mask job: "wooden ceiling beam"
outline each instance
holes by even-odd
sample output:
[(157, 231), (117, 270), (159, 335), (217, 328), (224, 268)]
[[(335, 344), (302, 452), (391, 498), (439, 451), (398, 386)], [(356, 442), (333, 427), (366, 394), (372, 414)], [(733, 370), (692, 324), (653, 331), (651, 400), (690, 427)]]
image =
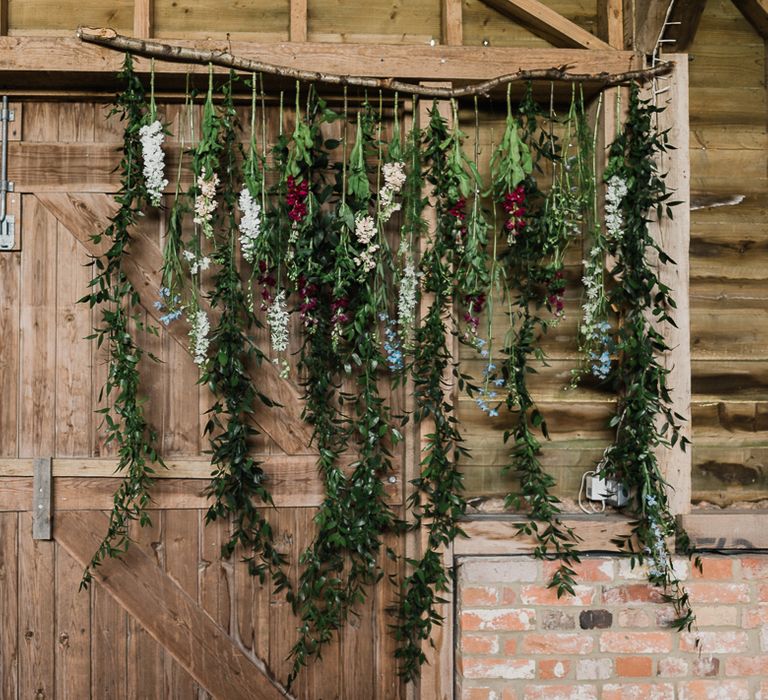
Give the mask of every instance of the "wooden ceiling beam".
[(706, 0), (675, 0), (669, 20), (669, 24), (665, 30), (663, 39), (675, 41), (665, 44), (665, 48), (671, 52), (686, 52), (693, 42), (706, 4)]
[(564, 17), (543, 3), (538, 0), (481, 0), (486, 4), (507, 17), (521, 23), (537, 35), (558, 47), (567, 48), (578, 48), (592, 50), (611, 50), (611, 45), (599, 39), (578, 25)]
[(768, 0), (733, 0), (734, 4), (762, 38), (768, 39)]
[[(645, 54), (652, 54), (660, 37), (665, 40), (664, 48), (670, 52), (686, 52), (694, 40), (707, 0), (675, 0), (667, 21), (667, 14), (672, 0), (635, 0), (626, 4), (632, 7), (633, 13), (629, 20), (633, 26), (631, 32), (627, 32), (627, 47)], [(631, 14), (629, 8), (625, 6), (625, 14)]]
[[(359, 44), (303, 43), (267, 43), (235, 42), (177, 41), (176, 45), (208, 50), (220, 49), (245, 58), (319, 72), (416, 80), (476, 81), (527, 69), (547, 68), (568, 65), (570, 73), (620, 73), (636, 68), (632, 52), (616, 50), (594, 38), (592, 50), (550, 48), (540, 49), (462, 46), (394, 45)], [(75, 76), (114, 75), (120, 68), (124, 57), (122, 53), (71, 38), (33, 37), (0, 37), (0, 87), (12, 87), (20, 81), (22, 86), (27, 85), (31, 74), (44, 72), (48, 85), (55, 83), (67, 74)], [(156, 61), (156, 75), (207, 74), (208, 67)], [(149, 59), (136, 59), (136, 70), (142, 73), (149, 72)]]

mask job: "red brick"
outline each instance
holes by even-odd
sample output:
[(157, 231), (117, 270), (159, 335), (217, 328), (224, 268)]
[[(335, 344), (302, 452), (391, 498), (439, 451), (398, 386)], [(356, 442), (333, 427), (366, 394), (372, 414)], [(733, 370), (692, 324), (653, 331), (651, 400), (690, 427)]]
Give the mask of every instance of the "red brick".
[(759, 603), (764, 603), (768, 602), (768, 585), (764, 584), (758, 587), (758, 597), (757, 599)]
[(765, 580), (768, 576), (768, 557), (763, 556), (759, 557), (739, 557), (742, 569), (742, 578), (752, 580)]
[(757, 692), (755, 700), (768, 700), (768, 679), (761, 682), (758, 692)]
[(525, 687), (524, 694), (524, 700), (597, 700), (598, 696), (595, 686), (591, 685), (577, 684), (579, 685), (529, 685)]
[[(748, 644), (748, 634), (743, 631), (705, 631), (691, 634), (687, 632), (680, 634), (680, 650), (707, 654), (720, 653), (738, 653), (746, 651)], [(698, 638), (699, 646), (695, 645)]]
[(689, 674), (689, 663), (684, 659), (667, 656), (658, 660), (658, 664), (657, 675), (661, 677), (683, 677)]
[(651, 658), (646, 656), (629, 656), (627, 657), (618, 657), (615, 661), (616, 674), (621, 677), (647, 677), (652, 675), (653, 671), (653, 662)]
[(700, 656), (693, 661), (693, 675), (697, 677), (711, 677), (718, 676), (720, 665), (720, 659), (716, 657), (706, 656)]
[(715, 606), (695, 605), (694, 608), (696, 617), (696, 621), (699, 627), (719, 627), (723, 626), (736, 627), (740, 627), (740, 609), (734, 606)]
[(503, 658), (505, 659), (487, 658), (461, 658), (462, 675), (466, 678), (479, 679), (503, 679), (507, 680), (524, 679), (532, 679), (535, 675), (535, 665), (533, 660)]
[(539, 585), (525, 585), (521, 587), (520, 600), (527, 605), (545, 605), (550, 606), (561, 605), (566, 606), (570, 605), (583, 606), (591, 605), (595, 597), (595, 591), (594, 587), (578, 585), (574, 587), (575, 595), (566, 594), (558, 598), (556, 588), (549, 588)]
[(499, 603), (499, 592), (497, 588), (490, 586), (465, 586), (460, 589), (461, 602), (462, 606), (473, 607), (491, 606)]
[(735, 657), (730, 657), (725, 660), (725, 674), (728, 676), (757, 676), (768, 677), (768, 656), (737, 656)]
[(534, 611), (527, 609), (511, 609), (501, 608), (499, 609), (477, 610), (465, 610), (461, 615), (461, 622), (462, 630), (468, 631), (487, 630), (512, 631), (522, 631), (534, 629), (535, 615)]
[(519, 695), (516, 689), (512, 688), (504, 688), (502, 698), (502, 700), (518, 700), (520, 696)]
[(594, 645), (594, 640), (592, 636), (576, 633), (554, 633), (550, 632), (545, 634), (528, 634), (523, 637), (522, 644), (523, 653), (531, 653), (557, 655), (562, 654), (586, 654), (592, 652)]
[(693, 578), (713, 580), (733, 581), (733, 559), (729, 557), (701, 557), (702, 569), (701, 573), (695, 566), (691, 567)]
[(646, 584), (629, 584), (619, 586), (603, 588), (603, 602), (610, 604), (643, 603), (659, 603), (663, 602), (663, 591), (656, 587)]
[(499, 652), (499, 638), (495, 635), (488, 636), (484, 635), (462, 634), (461, 639), (461, 649), (463, 654), (473, 655), (480, 654), (494, 654)]
[(515, 655), (517, 652), (517, 638), (508, 638), (504, 640), (503, 649), (503, 653), (507, 656)]
[(686, 588), (694, 605), (698, 603), (719, 603), (723, 604), (732, 603), (745, 603), (750, 602), (750, 595), (749, 586), (745, 584), (696, 582), (686, 584)]
[(644, 683), (640, 684), (607, 684), (603, 687), (601, 700), (674, 700), (675, 696), (674, 687), (672, 684), (662, 683)]
[(603, 632), (600, 637), (600, 651), (611, 653), (665, 653), (671, 651), (673, 633), (661, 632)]
[(537, 662), (537, 678), (544, 680), (557, 679), (565, 678), (569, 674), (571, 667), (571, 662), (568, 660), (550, 659), (548, 660), (541, 660)]
[(507, 605), (513, 604), (517, 602), (517, 592), (512, 588), (506, 586), (502, 588), (500, 604)]
[[(610, 559), (597, 559), (583, 558), (580, 563), (571, 565), (576, 572), (576, 579), (580, 581), (595, 582), (605, 582), (614, 580), (614, 562)], [(554, 561), (548, 561), (543, 563), (543, 575), (545, 580), (549, 581), (561, 563)]]
[(749, 686), (746, 680), (729, 681), (722, 679), (714, 680), (698, 680), (681, 683), (679, 687), (679, 700), (749, 700)]
[(591, 659), (582, 659), (578, 660), (576, 668), (576, 676), (577, 680), (604, 680), (610, 678), (614, 675), (613, 660), (609, 658), (593, 658)]
[(768, 625), (768, 605), (762, 604), (755, 607), (747, 608), (742, 611), (742, 627), (748, 629), (755, 628), (764, 625)]
[(468, 688), (463, 688), (461, 696), (462, 700), (498, 700), (499, 696), (498, 691), (485, 687), (472, 687)]
[(653, 609), (633, 608), (625, 608), (619, 611), (618, 617), (619, 627), (645, 628), (650, 627), (654, 624), (653, 619), (650, 613), (653, 612)]

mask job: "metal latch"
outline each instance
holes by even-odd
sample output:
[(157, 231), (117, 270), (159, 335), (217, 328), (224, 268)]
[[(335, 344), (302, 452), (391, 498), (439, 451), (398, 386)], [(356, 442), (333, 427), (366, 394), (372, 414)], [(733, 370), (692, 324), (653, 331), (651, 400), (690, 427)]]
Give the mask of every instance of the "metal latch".
[(15, 217), (7, 214), (7, 193), (14, 191), (14, 183), (7, 180), (8, 134), (8, 123), (15, 120), (14, 111), (8, 108), (8, 96), (2, 96), (2, 108), (0, 112), (0, 119), (2, 139), (2, 144), (0, 158), (0, 250), (9, 250), (13, 248), (15, 243)]

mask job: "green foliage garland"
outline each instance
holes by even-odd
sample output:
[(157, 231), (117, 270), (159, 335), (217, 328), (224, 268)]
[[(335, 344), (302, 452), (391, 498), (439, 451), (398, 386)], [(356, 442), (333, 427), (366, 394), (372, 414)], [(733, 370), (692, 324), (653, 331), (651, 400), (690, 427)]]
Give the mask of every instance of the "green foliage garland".
[[(679, 629), (691, 629), (695, 618), (688, 595), (674, 569), (667, 539), (677, 535), (679, 550), (691, 554), (690, 541), (669, 511), (667, 487), (659, 468), (656, 450), (660, 447), (685, 449), (689, 440), (681, 434), (680, 423), (685, 419), (673, 411), (667, 377), (669, 372), (660, 362), (660, 357), (669, 349), (659, 329), (663, 323), (675, 324), (670, 312), (676, 307), (670, 289), (660, 279), (649, 256), (652, 252), (661, 264), (675, 264), (651, 236), (649, 215), (658, 221), (672, 214), (670, 196), (657, 164), (657, 158), (669, 148), (667, 133), (655, 130), (654, 117), (661, 109), (640, 98), (638, 85), (632, 85), (628, 115), (624, 127), (610, 148), (606, 182), (618, 178), (627, 188), (620, 207), (621, 225), (608, 240), (608, 248), (617, 261), (610, 273), (615, 283), (609, 294), (610, 302), (621, 311), (621, 324), (617, 331), (616, 344), (620, 359), (611, 376), (619, 397), (617, 414), (610, 423), (616, 430), (615, 442), (606, 452), (602, 469), (609, 476), (619, 480), (631, 490), (638, 519), (632, 525), (632, 535), (617, 541), (618, 546), (632, 553), (632, 563), (649, 560), (649, 582), (662, 586), (677, 615), (673, 625)], [(639, 544), (639, 550), (633, 543), (634, 537)]]
[[(264, 580), (266, 573), (271, 573), (274, 590), (279, 591), (290, 585), (284, 570), (285, 558), (274, 546), (271, 526), (256, 504), (273, 505), (261, 465), (250, 456), (252, 439), (257, 435), (252, 419), (258, 402), (268, 407), (274, 404), (254, 386), (249, 369), (262, 363), (266, 358), (247, 333), (250, 327), (259, 323), (248, 310), (237, 262), (237, 226), (235, 218), (235, 194), (238, 183), (237, 145), (238, 125), (232, 94), (234, 75), (223, 86), (224, 101), (221, 114), (214, 118), (210, 112), (204, 116), (203, 139), (196, 155), (199, 159), (208, 158), (209, 174), (216, 172), (214, 164), (219, 166), (219, 178), (222, 183), (222, 201), (226, 213), (220, 232), (214, 226), (215, 261), (220, 267), (214, 278), (214, 289), (210, 297), (211, 309), (220, 312), (219, 320), (210, 337), (209, 359), (203, 366), (200, 382), (207, 385), (216, 398), (208, 413), (209, 417), (204, 432), (209, 438), (214, 471), (207, 493), (214, 500), (206, 514), (206, 523), (222, 518), (231, 518), (232, 530), (222, 549), (224, 556), (230, 557), (238, 546), (242, 547), (250, 573)], [(223, 155), (217, 164), (218, 153)]]
[(93, 571), (108, 557), (115, 557), (125, 552), (130, 544), (129, 527), (131, 520), (137, 520), (142, 527), (152, 524), (146, 509), (151, 501), (150, 490), (154, 480), (155, 466), (165, 467), (156, 447), (157, 434), (147, 421), (139, 388), (139, 365), (146, 354), (132, 336), (131, 323), (137, 331), (158, 332), (140, 320), (139, 295), (124, 272), (123, 260), (131, 240), (131, 232), (143, 207), (150, 203), (143, 180), (139, 131), (143, 123), (147, 105), (142, 84), (133, 71), (133, 60), (127, 54), (119, 77), (126, 82), (114, 110), (125, 124), (120, 170), (121, 186), (116, 196), (119, 208), (105, 231), (91, 237), (98, 246), (104, 239), (111, 244), (105, 254), (92, 261), (97, 273), (90, 282), (91, 292), (80, 300), (92, 306), (101, 305), (102, 323), (91, 336), (99, 347), (106, 343), (110, 358), (107, 378), (99, 398), (113, 401), (112, 407), (100, 408), (106, 428), (105, 444), (116, 443), (118, 451), (117, 472), (126, 474), (114, 496), (107, 533), (84, 571), (81, 587), (87, 587), (92, 580)]

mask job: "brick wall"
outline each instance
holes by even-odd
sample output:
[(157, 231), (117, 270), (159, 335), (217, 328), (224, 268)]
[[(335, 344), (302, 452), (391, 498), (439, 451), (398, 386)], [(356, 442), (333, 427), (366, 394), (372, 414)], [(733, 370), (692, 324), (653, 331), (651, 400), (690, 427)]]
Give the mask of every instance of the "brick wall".
[(671, 608), (661, 601), (658, 591), (646, 585), (642, 568), (631, 569), (627, 559), (615, 557), (583, 557), (576, 595), (559, 599), (546, 585), (553, 564), (513, 555), (501, 558), (471, 557), (459, 559), (459, 593), (457, 661), (459, 696), (463, 700), (768, 700), (768, 556), (703, 556), (704, 572), (692, 571), (686, 559), (675, 562), (685, 579), (699, 620), (697, 633), (679, 633), (666, 626), (672, 616)]

